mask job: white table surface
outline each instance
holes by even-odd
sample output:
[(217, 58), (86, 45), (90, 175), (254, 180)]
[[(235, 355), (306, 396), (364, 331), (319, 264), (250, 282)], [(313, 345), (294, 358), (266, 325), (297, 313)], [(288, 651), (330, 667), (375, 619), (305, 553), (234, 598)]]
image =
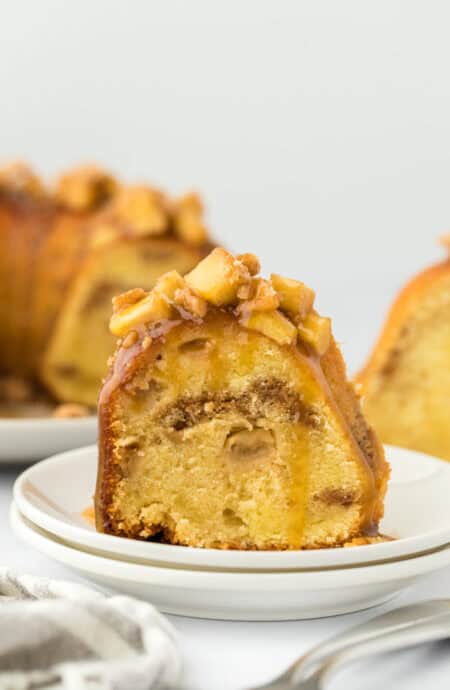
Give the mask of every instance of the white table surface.
[[(169, 617), (178, 632), (185, 665), (184, 684), (194, 690), (241, 690), (267, 681), (283, 669), (300, 654), (319, 641), (390, 607), (428, 598), (450, 597), (450, 568), (427, 579), (388, 605), (356, 614), (320, 620), (272, 623), (251, 623), (199, 620), (173, 616)], [(418, 648), (367, 662), (343, 671), (332, 681), (332, 690), (424, 690), (428, 688), (437, 690), (450, 688), (450, 642)], [(82, 581), (68, 569), (21, 543), (13, 534), (8, 524), (8, 510), (11, 500), (11, 487), (21, 468), (3, 466), (0, 470), (1, 563), (22, 572), (28, 572), (43, 576)]]

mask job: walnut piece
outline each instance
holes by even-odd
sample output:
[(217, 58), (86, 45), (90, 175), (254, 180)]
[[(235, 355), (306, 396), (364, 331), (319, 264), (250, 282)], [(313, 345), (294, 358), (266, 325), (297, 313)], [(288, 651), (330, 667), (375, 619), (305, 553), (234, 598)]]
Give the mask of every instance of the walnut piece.
[(280, 306), (280, 300), (278, 294), (267, 280), (260, 278), (253, 278), (250, 287), (250, 291), (246, 290), (247, 284), (238, 289), (238, 297), (247, 293), (248, 295), (244, 300), (240, 306), (240, 311), (244, 312), (265, 311), (274, 311)]
[(185, 277), (186, 283), (207, 301), (216, 306), (223, 306), (235, 304), (237, 300), (237, 292), (239, 287), (244, 284), (250, 282), (251, 276), (246, 266), (223, 248), (216, 248), (189, 273)]
[(250, 274), (253, 276), (257, 275), (260, 271), (261, 268), (259, 259), (255, 255), (251, 253), (238, 254), (236, 258), (244, 264), (248, 269)]
[(254, 312), (248, 318), (244, 320), (243, 325), (249, 329), (258, 331), (274, 340), (281, 345), (290, 345), (296, 342), (297, 336), (297, 329), (293, 323), (279, 311), (271, 311), (269, 312)]
[(202, 297), (196, 294), (186, 285), (186, 286), (176, 291), (174, 302), (196, 317), (202, 318), (206, 315), (207, 309), (207, 303)]
[(312, 310), (315, 297), (314, 291), (301, 282), (283, 277), (276, 274), (271, 274), (271, 284), (278, 294), (280, 299), (280, 305), (282, 310), (287, 312), (291, 317), (296, 318), (304, 319), (308, 313)]
[(307, 315), (303, 322), (298, 326), (298, 330), (301, 340), (312, 346), (319, 356), (321, 356), (325, 353), (329, 346), (331, 341), (331, 319), (312, 313)]

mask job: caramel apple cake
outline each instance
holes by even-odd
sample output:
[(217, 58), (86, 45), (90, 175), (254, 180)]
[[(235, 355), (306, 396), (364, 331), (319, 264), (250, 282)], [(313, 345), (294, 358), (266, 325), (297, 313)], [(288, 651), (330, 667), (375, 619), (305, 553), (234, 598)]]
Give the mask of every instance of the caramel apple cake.
[(54, 401), (95, 405), (102, 377), (106, 372), (106, 361), (114, 349), (115, 340), (108, 330), (112, 296), (137, 285), (146, 289), (151, 288), (158, 276), (168, 270), (189, 271), (210, 249), (200, 199), (193, 193), (174, 200), (151, 186), (123, 186), (108, 173), (93, 166), (84, 166), (63, 175), (53, 189), (47, 189), (38, 177), (24, 164), (12, 164), (0, 171), (0, 299), (3, 306), (0, 333), (0, 404), (15, 403), (6, 396), (12, 388), (23, 399), (37, 383)]
[(151, 292), (135, 289), (115, 298), (110, 330), (120, 339), (99, 399), (99, 464), (95, 504), (97, 530), (120, 536), (201, 547), (247, 549), (299, 549), (337, 546), (377, 532), (389, 472), (382, 448), (362, 413), (351, 384), (347, 380), (343, 358), (331, 334), (330, 320), (319, 315), (313, 308), (314, 292), (302, 283), (273, 274), (269, 281), (258, 277), (259, 265), (255, 256), (246, 254), (236, 257), (217, 247), (186, 276), (172, 270), (161, 277)]
[[(426, 269), (410, 281), (403, 289), (393, 304), (378, 341), (366, 365), (357, 378), (363, 397), (364, 409), (383, 441), (432, 454), (450, 461), (450, 257), (442, 262)], [(450, 250), (450, 235), (443, 241)]]

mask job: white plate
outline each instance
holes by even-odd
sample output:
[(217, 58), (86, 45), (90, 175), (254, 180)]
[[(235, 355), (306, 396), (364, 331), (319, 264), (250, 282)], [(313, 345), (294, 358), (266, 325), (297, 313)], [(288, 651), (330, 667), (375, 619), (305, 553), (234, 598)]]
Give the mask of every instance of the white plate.
[(17, 480), (14, 487), (14, 498), (20, 510), (29, 520), (50, 533), (85, 549), (156, 565), (195, 568), (257, 570), (270, 570), (339, 567), (363, 563), (381, 562), (427, 551), (450, 542), (450, 464), (425, 455), (394, 447), (387, 447), (386, 451), (392, 467), (392, 475), (386, 501), (386, 513), (380, 529), (385, 533), (397, 537), (396, 541), (344, 549), (326, 549), (307, 551), (245, 551), (193, 548), (126, 539), (98, 533), (80, 514), (92, 503), (97, 465), (97, 447), (87, 447), (57, 456), (41, 462), (26, 470)]
[(86, 444), (95, 442), (97, 435), (97, 416), (61, 419), (49, 418), (34, 418), (30, 419), (14, 418), (0, 419), (0, 464), (19, 462), (27, 462), (41, 459), (49, 455), (72, 449)]
[(450, 565), (450, 546), (424, 556), (378, 565), (305, 572), (220, 572), (158, 567), (102, 557), (73, 548), (28, 521), (13, 503), (10, 516), (12, 528), (26, 543), (99, 585), (150, 601), (163, 612), (196, 617), (238, 620), (282, 620), (314, 618), (347, 613), (384, 603), (425, 575)]

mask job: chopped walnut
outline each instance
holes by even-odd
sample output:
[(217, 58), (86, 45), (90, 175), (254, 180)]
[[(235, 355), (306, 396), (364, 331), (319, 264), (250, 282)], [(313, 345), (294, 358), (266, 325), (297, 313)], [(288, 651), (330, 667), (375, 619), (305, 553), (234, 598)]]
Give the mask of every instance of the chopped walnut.
[(244, 264), (247, 268), (252, 276), (254, 276), (258, 274), (261, 268), (259, 260), (254, 254), (250, 253), (239, 254), (236, 258)]
[(84, 405), (79, 404), (75, 403), (65, 403), (56, 407), (52, 415), (55, 418), (75, 418), (88, 416), (90, 412), (89, 408)]
[[(277, 293), (269, 282), (261, 278), (253, 278), (252, 281), (250, 294), (240, 306), (243, 312), (266, 311), (272, 311), (277, 309), (281, 303)], [(239, 294), (243, 294), (243, 290), (241, 290)], [(247, 286), (243, 286), (245, 289)]]
[(195, 294), (187, 285), (185, 287), (176, 291), (174, 300), (176, 304), (182, 307), (187, 311), (197, 317), (202, 318), (205, 316), (207, 309), (207, 303), (203, 298)]
[[(331, 327), (329, 319), (321, 317), (312, 311), (314, 292), (300, 282), (273, 275), (270, 281), (252, 275), (259, 267), (258, 260), (252, 254), (241, 255), (240, 260), (222, 248), (216, 248), (191, 271), (184, 278), (174, 270), (161, 276), (152, 291), (148, 293), (139, 289), (125, 293), (113, 300), (114, 311), (110, 324), (111, 331), (118, 336), (126, 336), (129, 331), (134, 331), (124, 340), (123, 347), (130, 347), (139, 337), (134, 330), (140, 325), (149, 325), (166, 320), (195, 317), (202, 320), (206, 315), (209, 306), (223, 308), (228, 307), (241, 324), (248, 329), (258, 331), (282, 345), (294, 345), (299, 336), (321, 356), (328, 349), (331, 339)], [(153, 341), (144, 334), (143, 349), (147, 348)]]
[(55, 196), (60, 202), (76, 211), (85, 211), (95, 207), (111, 198), (116, 192), (118, 188), (116, 180), (109, 174), (94, 165), (83, 165), (61, 176), (57, 182)]
[(240, 301), (244, 301), (249, 300), (254, 296), (255, 290), (254, 286), (252, 282), (249, 282), (239, 286), (237, 290), (237, 296)]

